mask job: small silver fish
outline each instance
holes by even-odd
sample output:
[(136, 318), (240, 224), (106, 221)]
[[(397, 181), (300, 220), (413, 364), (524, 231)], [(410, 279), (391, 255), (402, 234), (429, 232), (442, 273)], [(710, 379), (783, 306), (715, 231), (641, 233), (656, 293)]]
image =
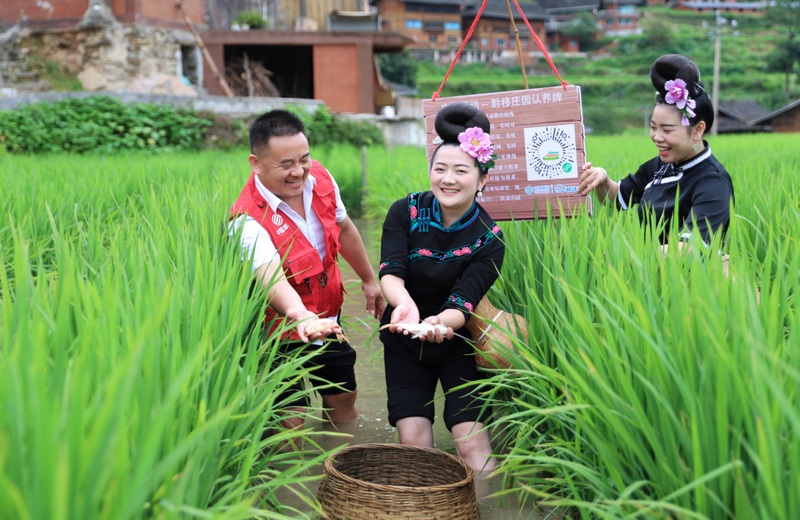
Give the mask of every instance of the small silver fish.
[[(412, 337), (423, 339), (427, 336), (429, 331), (437, 331), (441, 332), (443, 336), (447, 334), (447, 325), (443, 325), (439, 323), (434, 324), (423, 321), (422, 323), (390, 323), (380, 328), (380, 330), (387, 329), (392, 325), (396, 325), (402, 329), (408, 331)], [(455, 332), (452, 335), (472, 343), (472, 339)]]
[(388, 324), (380, 327), (380, 330), (386, 329), (393, 325), (409, 332), (414, 337), (426, 337), (429, 332), (434, 332), (438, 331), (443, 335), (447, 334), (448, 327), (442, 324), (433, 324), (425, 322), (419, 323), (404, 323)]

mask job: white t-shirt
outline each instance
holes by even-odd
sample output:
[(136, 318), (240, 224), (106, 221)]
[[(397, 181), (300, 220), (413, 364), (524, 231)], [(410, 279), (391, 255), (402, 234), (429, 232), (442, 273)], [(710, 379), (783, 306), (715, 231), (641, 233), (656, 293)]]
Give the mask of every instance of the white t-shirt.
[[(313, 189), (317, 181), (310, 173), (304, 184), (303, 199), (306, 218), (305, 220), (283, 201), (266, 189), (256, 175), (255, 180), (256, 188), (273, 211), (280, 209), (289, 216), (310, 243), (319, 253), (320, 259), (324, 260), (326, 253), (326, 245), (323, 225), (312, 208)], [(229, 232), (231, 236), (235, 235), (242, 225), (241, 245), (242, 249), (242, 259), (249, 258), (251, 254), (253, 259), (252, 266), (253, 272), (279, 254), (268, 232), (253, 218), (248, 215), (240, 215), (229, 224)], [(340, 196), (339, 188), (332, 176), (336, 200), (336, 223), (341, 222), (347, 217), (346, 210)]]

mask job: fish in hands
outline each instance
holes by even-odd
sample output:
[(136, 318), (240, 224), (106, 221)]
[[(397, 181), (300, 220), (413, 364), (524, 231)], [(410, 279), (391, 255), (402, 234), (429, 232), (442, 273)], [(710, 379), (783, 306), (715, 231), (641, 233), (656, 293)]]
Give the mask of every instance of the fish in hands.
[(338, 342), (348, 341), (346, 337), (342, 332), (341, 325), (334, 320), (327, 318), (319, 318), (310, 321), (304, 328), (304, 332), (307, 336), (311, 336), (315, 334), (322, 334), (323, 337), (332, 332), (335, 332), (336, 336)]
[(407, 331), (413, 338), (425, 339), (428, 335), (429, 332), (440, 332), (444, 337), (447, 333), (448, 327), (442, 324), (433, 324), (425, 322), (417, 323), (402, 323), (387, 324), (380, 327), (380, 331), (392, 327), (396, 327), (397, 331)]

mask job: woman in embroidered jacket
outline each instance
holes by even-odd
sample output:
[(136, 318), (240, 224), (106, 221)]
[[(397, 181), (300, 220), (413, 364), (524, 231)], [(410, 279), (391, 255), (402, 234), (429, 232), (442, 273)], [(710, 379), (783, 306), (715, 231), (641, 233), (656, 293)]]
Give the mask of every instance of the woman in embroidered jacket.
[[(429, 175), (430, 191), (412, 193), (394, 203), (389, 210), (383, 226), (380, 272), (381, 285), (388, 304), (381, 323), (389, 326), (380, 331), (383, 344), (390, 424), (396, 426), (401, 444), (433, 447), (434, 395), (437, 382), (441, 382), (445, 397), (444, 420), (453, 437), (458, 455), (476, 471), (491, 470), (494, 466), (488, 432), (482, 427), (488, 413), (471, 390), (455, 388), (482, 377), (475, 364), (473, 347), (453, 331), (466, 336), (465, 323), (499, 274), (504, 254), (500, 229), (476, 200), (487, 181), (487, 171), (494, 163), (488, 117), (468, 103), (455, 103), (442, 108), (436, 116), (435, 129), (442, 142), (432, 153)], [(446, 331), (432, 330), (423, 336), (414, 336), (401, 325), (420, 322), (445, 325)]]
[(714, 114), (711, 100), (700, 81), (700, 72), (695, 63), (682, 55), (672, 54), (659, 57), (652, 66), (650, 76), (656, 91), (655, 105), (650, 124), (650, 136), (658, 151), (658, 156), (640, 166), (636, 172), (617, 182), (611, 181), (605, 169), (586, 163), (580, 175), (579, 190), (583, 196), (594, 190), (601, 202), (614, 201), (619, 209), (627, 210), (631, 203), (639, 203), (639, 214), (643, 221), (651, 217), (666, 224), (660, 241), (666, 249), (667, 235), (672, 217), (679, 218), (680, 242), (685, 242), (696, 232), (706, 244), (710, 243), (712, 233), (726, 231), (730, 221), (730, 207), (735, 197), (731, 177), (723, 166), (712, 154), (709, 144), (703, 137), (713, 124)]

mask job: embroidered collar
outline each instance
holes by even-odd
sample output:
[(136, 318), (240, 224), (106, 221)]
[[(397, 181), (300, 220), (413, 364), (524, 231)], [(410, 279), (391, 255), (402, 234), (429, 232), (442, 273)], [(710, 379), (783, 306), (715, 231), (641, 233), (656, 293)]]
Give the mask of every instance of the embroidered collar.
[(432, 192), (428, 191), (411, 194), (409, 201), (409, 208), (411, 220), (411, 231), (428, 232), (431, 227), (448, 233), (458, 231), (470, 225), (478, 218), (480, 211), (477, 202), (473, 201), (471, 206), (459, 220), (449, 227), (443, 225), (440, 205)]
[(449, 227), (445, 227), (442, 222), (441, 209), (440, 205), (437, 199), (434, 196), (432, 205), (433, 221), (432, 223), (438, 228), (446, 232), (454, 232), (470, 225), (478, 216), (479, 212), (477, 202), (474, 201), (470, 207), (461, 218)]
[(706, 141), (703, 142), (705, 146), (705, 150), (696, 156), (683, 163), (675, 165), (676, 170), (685, 171), (690, 169), (707, 159), (711, 156), (711, 151), (710, 147)]
[(645, 191), (654, 185), (659, 185), (672, 183), (680, 181), (684, 175), (692, 168), (711, 157), (711, 149), (704, 140), (706, 147), (704, 151), (691, 159), (680, 164), (666, 163), (661, 163), (661, 167), (655, 172), (654, 177), (645, 187)]

